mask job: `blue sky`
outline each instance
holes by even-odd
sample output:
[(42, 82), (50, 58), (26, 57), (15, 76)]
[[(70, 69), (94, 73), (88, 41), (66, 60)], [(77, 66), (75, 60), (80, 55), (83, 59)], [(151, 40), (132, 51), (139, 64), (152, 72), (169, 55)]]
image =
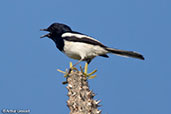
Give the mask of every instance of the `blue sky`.
[[(62, 74), (56, 71), (56, 69), (66, 69), (71, 60), (74, 64), (76, 61), (69, 58), (56, 49), (55, 45), (50, 39), (40, 39), (40, 36), (45, 34), (45, 32), (40, 32), (39, 29), (47, 27), (54, 22), (61, 22), (69, 25), (73, 30), (87, 34), (97, 39), (102, 42), (107, 46), (122, 49), (136, 51), (142, 53), (145, 57), (145, 61), (129, 58), (125, 58), (113, 55), (108, 59), (100, 57), (95, 58), (89, 66), (89, 72), (97, 68), (98, 70), (96, 79), (89, 80), (90, 87), (96, 94), (95, 99), (100, 99), (102, 100), (100, 109), (102, 110), (104, 114), (171, 114), (171, 59), (170, 47), (171, 37), (171, 1), (167, 0), (107, 0), (109, 1), (89, 0), (84, 1), (76, 0), (10, 0), (0, 0), (0, 12), (1, 16), (0, 27), (0, 32), (1, 36), (0, 41), (0, 92), (0, 110), (5, 109), (30, 109), (32, 114), (66, 114), (70, 112), (66, 105), (67, 98), (67, 92), (66, 85), (60, 84), (65, 80)], [(80, 64), (84, 65), (84, 61)]]

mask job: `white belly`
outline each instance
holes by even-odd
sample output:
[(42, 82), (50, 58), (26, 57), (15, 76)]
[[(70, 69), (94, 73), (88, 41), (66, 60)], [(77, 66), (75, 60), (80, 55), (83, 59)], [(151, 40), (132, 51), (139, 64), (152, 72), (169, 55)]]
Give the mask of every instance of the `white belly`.
[(107, 52), (105, 49), (99, 46), (95, 45), (88, 44), (80, 42), (72, 42), (64, 40), (64, 52), (68, 57), (79, 60), (81, 59), (85, 60), (83, 59), (92, 58), (93, 58), (101, 54), (106, 54)]

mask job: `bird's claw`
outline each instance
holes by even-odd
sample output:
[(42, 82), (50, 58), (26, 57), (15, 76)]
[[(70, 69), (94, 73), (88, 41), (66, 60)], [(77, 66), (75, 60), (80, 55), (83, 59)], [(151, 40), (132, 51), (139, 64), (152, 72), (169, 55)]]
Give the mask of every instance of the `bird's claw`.
[(68, 77), (69, 73), (73, 70), (77, 70), (78, 72), (78, 69), (74, 67), (73, 66), (71, 61), (69, 64), (70, 67), (69, 70), (67, 69), (64, 71), (63, 71), (59, 69), (56, 70), (64, 74), (64, 77)]
[[(91, 79), (95, 78), (96, 76), (97, 75), (92, 75), (97, 72), (97, 69), (94, 70), (90, 73), (88, 73), (88, 63), (85, 63), (84, 71), (83, 68), (80, 66), (81, 73), (82, 72), (86, 78)], [(63, 71), (59, 69), (56, 70), (64, 74), (64, 77), (68, 77), (69, 73), (73, 71), (71, 70), (77, 70), (78, 72), (78, 69), (74, 67), (73, 66), (71, 61), (69, 64), (70, 69), (69, 67), (69, 71), (67, 68), (65, 71)]]
[(89, 79), (92, 79), (96, 77), (96, 75), (92, 75), (97, 72), (97, 69), (96, 69), (90, 73), (87, 73), (88, 69), (88, 63), (85, 63), (84, 71), (83, 69), (80, 65), (81, 72)]

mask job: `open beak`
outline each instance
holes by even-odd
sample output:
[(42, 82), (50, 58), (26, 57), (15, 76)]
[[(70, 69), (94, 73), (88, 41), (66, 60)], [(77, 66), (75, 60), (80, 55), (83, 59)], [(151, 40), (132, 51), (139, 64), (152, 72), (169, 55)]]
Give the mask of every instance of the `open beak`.
[[(49, 37), (50, 37), (50, 33), (47, 34), (40, 37), (40, 38)], [(40, 31), (49, 31), (46, 29), (40, 29)]]
[(50, 37), (50, 33), (45, 35), (44, 35), (39, 38)]

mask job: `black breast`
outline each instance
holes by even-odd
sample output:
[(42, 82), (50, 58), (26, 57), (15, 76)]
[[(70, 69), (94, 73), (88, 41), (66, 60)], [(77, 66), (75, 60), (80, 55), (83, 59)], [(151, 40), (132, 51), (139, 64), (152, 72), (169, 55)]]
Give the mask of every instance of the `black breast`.
[(55, 43), (57, 48), (61, 51), (63, 51), (64, 45), (64, 41), (61, 37), (57, 37), (59, 38), (52, 39)]

